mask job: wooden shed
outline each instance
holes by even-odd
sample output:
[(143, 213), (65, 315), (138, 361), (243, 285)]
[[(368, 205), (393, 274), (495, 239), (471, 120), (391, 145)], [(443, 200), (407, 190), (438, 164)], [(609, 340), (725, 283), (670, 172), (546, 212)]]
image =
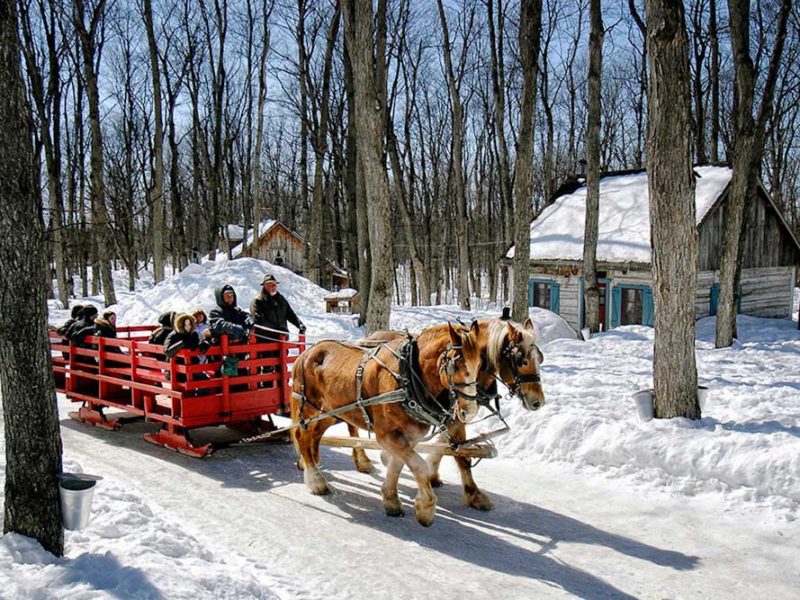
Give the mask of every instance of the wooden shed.
[(303, 252), (303, 241), (298, 235), (279, 221), (272, 219), (264, 219), (259, 226), (259, 234), (255, 244), (253, 244), (253, 228), (247, 230), (247, 240), (244, 240), (244, 228), (239, 225), (228, 225), (232, 247), (231, 252), (233, 259), (247, 256), (269, 261), (274, 264), (288, 268), (297, 273), (302, 273), (304, 269)]
[(325, 296), (326, 312), (330, 313), (349, 314), (360, 314), (362, 307), (361, 297), (356, 290), (350, 288), (346, 288), (329, 295)]
[[(600, 212), (597, 257), (600, 294), (601, 328), (606, 329), (628, 324), (653, 325), (650, 225), (647, 174), (642, 170), (604, 174), (600, 184)], [(559, 314), (577, 330), (583, 327), (584, 311), (582, 263), (586, 192), (585, 182), (564, 189), (531, 225), (530, 252), (529, 305), (546, 308)], [(764, 317), (791, 317), (796, 266), (800, 260), (800, 244), (760, 181), (755, 196), (749, 200), (738, 308), (741, 313)], [(716, 314), (719, 286), (719, 267), (731, 173), (728, 166), (696, 166), (696, 218), (698, 230), (698, 286), (695, 308), (697, 318)], [(513, 247), (506, 256), (513, 257)]]

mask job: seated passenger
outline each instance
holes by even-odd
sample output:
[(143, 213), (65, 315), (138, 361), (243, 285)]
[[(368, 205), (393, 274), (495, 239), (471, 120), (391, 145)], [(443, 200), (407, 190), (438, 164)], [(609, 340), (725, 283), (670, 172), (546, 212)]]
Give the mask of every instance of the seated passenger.
[(233, 341), (247, 339), (252, 323), (249, 314), (238, 307), (236, 294), (232, 286), (226, 285), (215, 289), (215, 297), (217, 305), (209, 314), (209, 324), (213, 337), (217, 339), (224, 334), (228, 334)]
[(158, 317), (157, 322), (159, 323), (159, 327), (152, 332), (148, 340), (148, 343), (156, 345), (163, 345), (167, 337), (173, 329), (173, 325), (176, 314), (176, 311), (164, 311)]

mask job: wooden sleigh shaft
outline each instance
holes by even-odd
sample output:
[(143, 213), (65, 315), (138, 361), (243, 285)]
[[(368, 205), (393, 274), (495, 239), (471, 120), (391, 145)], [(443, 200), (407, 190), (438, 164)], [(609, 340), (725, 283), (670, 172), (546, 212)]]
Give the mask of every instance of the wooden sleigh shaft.
[[(486, 444), (472, 444), (460, 446), (454, 449), (448, 443), (431, 442), (433, 443), (420, 443), (413, 447), (418, 453), (437, 453), (452, 456), (458, 456), (468, 458), (492, 458), (497, 456), (496, 448), (492, 445)], [(322, 436), (321, 444), (333, 447), (342, 447), (362, 449), (383, 450), (375, 438), (360, 438), (340, 436)]]

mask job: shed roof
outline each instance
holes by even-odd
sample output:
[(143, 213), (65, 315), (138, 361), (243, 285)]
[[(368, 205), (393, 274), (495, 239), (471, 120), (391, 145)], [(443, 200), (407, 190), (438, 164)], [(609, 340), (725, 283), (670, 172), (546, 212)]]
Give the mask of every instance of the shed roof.
[[(650, 263), (651, 257), (650, 224), (648, 183), (646, 171), (641, 172), (602, 176), (600, 183), (600, 203), (597, 260), (601, 262), (625, 262)], [(585, 183), (578, 188), (557, 198), (530, 225), (530, 250), (531, 260), (562, 260), (583, 261), (586, 197), (587, 189)], [(696, 224), (700, 223), (726, 189), (731, 179), (732, 171), (728, 166), (695, 166), (696, 180), (695, 198), (696, 212)], [(508, 259), (514, 256), (513, 246), (507, 254)]]

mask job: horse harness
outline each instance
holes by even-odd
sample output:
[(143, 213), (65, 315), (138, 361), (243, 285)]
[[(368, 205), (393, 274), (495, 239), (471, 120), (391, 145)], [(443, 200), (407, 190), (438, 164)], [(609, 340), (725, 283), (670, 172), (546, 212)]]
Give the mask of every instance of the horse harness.
[[(335, 417), (355, 409), (360, 409), (366, 422), (368, 431), (372, 431), (372, 421), (366, 408), (383, 404), (400, 403), (407, 414), (416, 420), (434, 428), (432, 435), (439, 433), (446, 433), (448, 421), (453, 417), (463, 419), (463, 415), (442, 404), (426, 387), (420, 374), (419, 363), (419, 351), (416, 339), (409, 335), (404, 344), (397, 351), (386, 343), (366, 350), (359, 346), (345, 345), (364, 351), (364, 355), (359, 363), (356, 373), (356, 401), (352, 403), (327, 411), (311, 402), (304, 393), (304, 377), (300, 382), (300, 393), (292, 392), (293, 397), (301, 402), (300, 413), (306, 403), (310, 404), (321, 413), (308, 419), (301, 419), (292, 428), (298, 426), (305, 430), (308, 425), (326, 418)], [(460, 359), (462, 347), (449, 344), (441, 356), (440, 371), (445, 373), (448, 383), (448, 395), (453, 405), (457, 398), (478, 401), (477, 395), (470, 395), (460, 389), (476, 384), (476, 382), (457, 383), (451, 380), (457, 369), (456, 363)], [(367, 398), (362, 397), (362, 382), (365, 368), (370, 361), (374, 361), (391, 375), (399, 385), (398, 389)], [(377, 356), (381, 348), (385, 348), (398, 359), (399, 368), (397, 373)]]

